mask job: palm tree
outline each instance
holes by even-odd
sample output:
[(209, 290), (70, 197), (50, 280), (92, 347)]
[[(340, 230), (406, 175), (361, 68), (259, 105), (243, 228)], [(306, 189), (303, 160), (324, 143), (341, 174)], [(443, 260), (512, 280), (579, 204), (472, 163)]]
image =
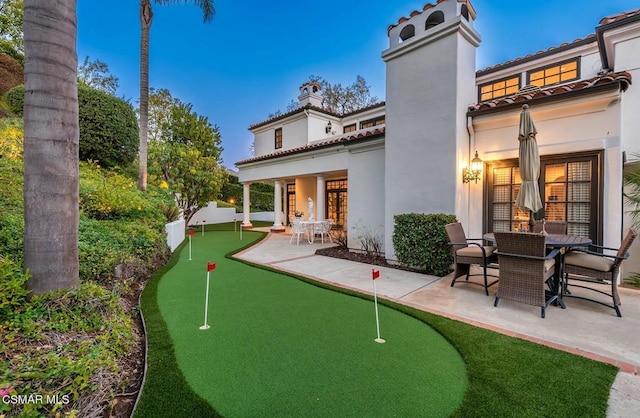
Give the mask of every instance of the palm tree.
[(633, 222), (633, 227), (640, 228), (640, 155), (637, 154), (633, 156), (636, 161), (626, 164), (624, 173), (625, 189), (624, 195), (628, 209), (627, 213), (630, 214)]
[(43, 1), (39, 0), (24, 0), (24, 14), (23, 21), (25, 57), (24, 144), (24, 216), (25, 224), (24, 247), (24, 265), (31, 275), (27, 286), (37, 295), (53, 290), (71, 288), (78, 284), (79, 271), (78, 254), (79, 204), (79, 129), (78, 120), (76, 39), (77, 35), (76, 0)]
[[(148, 134), (148, 106), (149, 84), (148, 78), (149, 72), (149, 33), (153, 16), (151, 4), (151, 0), (141, 0), (140, 7), (141, 31), (140, 86), (140, 113), (139, 111), (140, 123), (139, 166), (138, 181), (138, 188), (144, 191), (147, 187), (147, 156)], [(205, 23), (211, 21), (215, 15), (214, 0), (192, 0), (203, 12), (203, 20)], [(172, 4), (182, 2), (179, 0), (153, 0), (158, 4)]]

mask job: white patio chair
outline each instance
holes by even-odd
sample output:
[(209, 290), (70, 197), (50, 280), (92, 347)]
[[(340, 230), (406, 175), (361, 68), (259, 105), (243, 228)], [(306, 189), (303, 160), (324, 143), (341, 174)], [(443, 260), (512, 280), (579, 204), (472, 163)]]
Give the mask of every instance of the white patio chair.
[(300, 237), (302, 235), (307, 235), (308, 233), (308, 229), (307, 225), (303, 224), (301, 220), (295, 219), (291, 222), (291, 232), (292, 234), (290, 240), (290, 245), (292, 242), (294, 237), (297, 237), (297, 245), (299, 245)]
[(332, 238), (330, 232), (332, 228), (333, 223), (333, 219), (326, 219), (321, 222), (314, 224), (313, 233), (321, 236), (321, 241), (324, 245), (324, 236), (326, 235), (330, 242), (332, 243)]

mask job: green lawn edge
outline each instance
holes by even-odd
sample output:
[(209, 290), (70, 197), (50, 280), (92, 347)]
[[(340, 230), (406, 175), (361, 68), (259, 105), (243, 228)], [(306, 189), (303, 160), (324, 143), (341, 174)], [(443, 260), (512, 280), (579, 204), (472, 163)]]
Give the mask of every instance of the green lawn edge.
[[(451, 343), (462, 356), (467, 366), (469, 385), (461, 406), (452, 416), (457, 417), (539, 417), (544, 416), (565, 417), (606, 417), (607, 403), (611, 386), (618, 371), (617, 367), (457, 321), (394, 302), (380, 297), (378, 302), (413, 317), (432, 327)], [(178, 367), (170, 335), (157, 305), (157, 286), (163, 274), (175, 265), (185, 243), (176, 249), (168, 263), (150, 278), (141, 298), (141, 304), (147, 326), (148, 360), (149, 367), (144, 388), (135, 413), (135, 417), (158, 416), (192, 416), (213, 417), (220, 416), (214, 408), (192, 390)], [(266, 237), (267, 233), (254, 230), (260, 234), (258, 238), (235, 250), (227, 253), (225, 257), (253, 267), (278, 273), (326, 289), (371, 301), (372, 296), (234, 257), (238, 253), (256, 244)], [(205, 230), (231, 230), (226, 226), (215, 226)]]
[(158, 285), (162, 277), (178, 262), (180, 254), (186, 244), (186, 239), (173, 253), (168, 262), (150, 277), (141, 295), (140, 302), (145, 328), (147, 344), (147, 352), (145, 376), (136, 408), (132, 417), (217, 417), (221, 416), (208, 402), (194, 392), (186, 380), (178, 365), (172, 341), (166, 323), (162, 317), (157, 302), (157, 293)]

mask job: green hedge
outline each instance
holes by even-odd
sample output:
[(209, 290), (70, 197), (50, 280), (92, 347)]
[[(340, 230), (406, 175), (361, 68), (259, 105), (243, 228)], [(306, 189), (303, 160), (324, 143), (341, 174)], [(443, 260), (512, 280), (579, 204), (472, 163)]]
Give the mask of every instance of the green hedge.
[(457, 221), (455, 215), (439, 214), (424, 214), (412, 213), (394, 216), (394, 230), (392, 238), (396, 256), (401, 264), (409, 267), (423, 269), (429, 274), (439, 276), (444, 276), (451, 272), (451, 266), (453, 261), (444, 225)]
[[(139, 132), (135, 112), (131, 104), (105, 92), (82, 85), (78, 85), (79, 119), (80, 136), (79, 141), (79, 156), (82, 161), (96, 161), (104, 167), (124, 166), (133, 162), (137, 155), (139, 144)], [(15, 115), (23, 116), (24, 98), (25, 91), (24, 84), (10, 89), (5, 96), (6, 104)]]
[[(256, 183), (251, 185), (250, 193), (251, 211), (274, 211), (274, 193), (273, 186), (265, 183)], [(242, 208), (243, 200), (243, 186), (240, 184), (229, 182), (223, 186), (221, 192), (223, 201), (229, 202), (231, 198), (234, 200), (236, 206)]]
[(10, 89), (4, 96), (4, 100), (10, 111), (15, 115), (21, 117), (23, 116), (24, 100), (24, 85), (20, 85)]
[(80, 129), (80, 159), (98, 161), (103, 167), (110, 167), (131, 164), (137, 156), (139, 145), (139, 134), (136, 116), (132, 105), (125, 101), (100, 90), (78, 84), (79, 117)]

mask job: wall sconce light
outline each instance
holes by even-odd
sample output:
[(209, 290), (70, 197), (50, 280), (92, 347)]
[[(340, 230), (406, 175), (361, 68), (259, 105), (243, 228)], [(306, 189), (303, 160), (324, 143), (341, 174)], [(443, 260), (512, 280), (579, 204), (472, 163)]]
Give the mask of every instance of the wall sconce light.
[(329, 121), (326, 126), (325, 131), (327, 134), (331, 132), (332, 128), (332, 124), (331, 121)]
[(470, 168), (463, 168), (463, 183), (468, 183), (473, 180), (476, 184), (481, 176), (483, 161), (478, 157), (478, 153), (476, 150), (475, 156), (471, 161)]

